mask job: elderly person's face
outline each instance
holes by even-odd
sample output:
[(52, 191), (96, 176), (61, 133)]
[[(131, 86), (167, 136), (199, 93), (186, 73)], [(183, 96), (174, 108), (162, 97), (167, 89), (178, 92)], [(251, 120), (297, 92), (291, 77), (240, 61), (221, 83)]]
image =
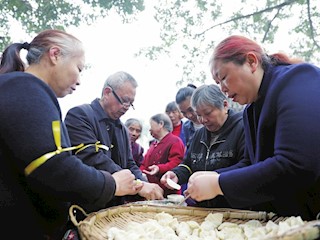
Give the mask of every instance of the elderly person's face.
[(140, 124), (136, 123), (132, 123), (128, 128), (130, 136), (131, 143), (132, 142), (134, 142), (140, 137), (142, 129), (141, 128)]
[(169, 117), (173, 125), (173, 126), (177, 126), (181, 124), (182, 115), (179, 109), (175, 109), (177, 110), (167, 111), (166, 113)]
[(152, 137), (153, 137), (158, 140), (159, 140), (161, 133), (162, 128), (163, 130), (163, 124), (161, 123), (157, 123), (156, 121), (152, 120), (150, 120), (150, 127), (149, 131)]
[(222, 109), (217, 108), (211, 105), (206, 105), (204, 104), (196, 107), (196, 112), (199, 120), (201, 124), (203, 124), (206, 128), (208, 131), (213, 132), (217, 131), (222, 127), (225, 122), (227, 118), (228, 106), (227, 101), (225, 101), (225, 107)]
[(130, 107), (130, 103), (131, 104), (134, 102), (136, 93), (136, 88), (129, 82), (125, 82), (121, 87), (117, 89), (113, 89), (112, 87), (107, 87), (104, 89), (103, 96), (103, 101), (102, 106), (110, 118), (116, 120), (118, 119), (126, 113)]
[(80, 84), (80, 74), (84, 67), (85, 63), (85, 56), (83, 51), (79, 50), (78, 54), (71, 57), (68, 55), (65, 56), (61, 54), (60, 48), (56, 47), (52, 47), (48, 54), (50, 57), (51, 63), (52, 69), (51, 73), (47, 79), (47, 82), (54, 92), (55, 92), (56, 96), (60, 98), (65, 96), (68, 94), (72, 94), (72, 92), (76, 90), (76, 86)]

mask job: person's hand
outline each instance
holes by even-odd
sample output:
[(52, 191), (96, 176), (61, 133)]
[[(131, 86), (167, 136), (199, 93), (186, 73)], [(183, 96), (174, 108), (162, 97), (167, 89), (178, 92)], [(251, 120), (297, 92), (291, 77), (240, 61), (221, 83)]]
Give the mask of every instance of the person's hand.
[(194, 172), (190, 177), (189, 180), (193, 178), (197, 177), (201, 175), (207, 175), (218, 174), (217, 172), (211, 171), (196, 171), (198, 172)]
[(159, 167), (156, 165), (152, 165), (148, 167), (148, 170), (143, 170), (143, 173), (150, 175), (154, 175), (158, 173), (159, 171)]
[(218, 195), (223, 195), (222, 191), (219, 185), (219, 174), (215, 172), (208, 172), (203, 171), (199, 172), (196, 172), (190, 176), (187, 190), (183, 193), (186, 195), (190, 195), (191, 198), (197, 201), (209, 200), (214, 198)]
[(162, 184), (169, 189), (173, 189), (172, 187), (167, 184), (167, 179), (170, 179), (176, 183), (178, 183), (178, 178), (176, 174), (172, 171), (167, 171), (161, 178), (160, 180), (161, 184)]
[(164, 193), (163, 189), (157, 184), (153, 183), (144, 182), (142, 189), (140, 190), (138, 194), (142, 197), (143, 197), (148, 200), (160, 200), (164, 199), (163, 195)]
[(126, 169), (113, 173), (112, 175), (116, 183), (116, 187), (115, 196), (134, 195), (138, 193), (143, 187), (144, 183), (141, 181), (135, 180), (135, 176), (132, 174), (130, 170)]

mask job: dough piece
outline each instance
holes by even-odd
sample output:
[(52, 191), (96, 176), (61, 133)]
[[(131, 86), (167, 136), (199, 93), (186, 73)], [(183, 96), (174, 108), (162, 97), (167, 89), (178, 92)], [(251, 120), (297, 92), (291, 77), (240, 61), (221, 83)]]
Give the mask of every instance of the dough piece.
[(286, 224), (287, 222), (289, 226), (294, 227), (300, 226), (304, 224), (305, 224), (305, 223), (300, 216), (296, 217), (293, 216), (288, 218), (285, 220)]
[(180, 222), (169, 213), (162, 212), (155, 215), (154, 219), (150, 219), (142, 223), (132, 222), (128, 223), (124, 230), (114, 227), (110, 228), (107, 233), (108, 240), (161, 240), (257, 240), (273, 238), (281, 235), (306, 223), (299, 217), (290, 217), (282, 221), (277, 224), (270, 220), (264, 226), (259, 220), (250, 220), (244, 223), (239, 224), (230, 222), (223, 222), (223, 213), (209, 213), (201, 224), (195, 221), (188, 221)]
[(235, 223), (228, 222), (224, 222), (218, 226), (218, 230), (222, 230), (224, 228), (239, 228), (239, 225)]
[(177, 226), (178, 228), (179, 223), (177, 219), (175, 218), (170, 214), (163, 212), (162, 212), (155, 215), (155, 219), (160, 225), (164, 226), (168, 226), (175, 230), (176, 230)]
[(117, 240), (126, 239), (126, 237), (127, 233), (123, 230), (120, 229), (116, 227), (111, 227), (108, 231), (107, 236), (108, 240)]
[(191, 235), (191, 229), (189, 225), (185, 222), (180, 222), (176, 230), (177, 233), (179, 237), (187, 237), (185, 236)]
[(200, 227), (202, 230), (203, 231), (209, 231), (215, 229), (220, 225), (222, 224), (223, 220), (223, 214), (221, 213), (209, 213), (205, 219), (204, 222), (201, 223)]
[(221, 230), (217, 231), (217, 236), (222, 240), (246, 240), (246, 239), (241, 228), (236, 224), (234, 224), (238, 226), (231, 226), (230, 224), (230, 227), (224, 226), (226, 227), (221, 228)]

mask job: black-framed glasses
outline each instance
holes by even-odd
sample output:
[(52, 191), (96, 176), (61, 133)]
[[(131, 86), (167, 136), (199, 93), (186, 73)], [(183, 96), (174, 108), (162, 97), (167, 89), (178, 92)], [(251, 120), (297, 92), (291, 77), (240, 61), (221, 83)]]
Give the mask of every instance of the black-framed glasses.
[(112, 91), (113, 94), (119, 103), (127, 108), (132, 107), (133, 110), (135, 110), (135, 109), (132, 102), (128, 101), (130, 102), (123, 101), (117, 94), (113, 88), (109, 85), (108, 86)]

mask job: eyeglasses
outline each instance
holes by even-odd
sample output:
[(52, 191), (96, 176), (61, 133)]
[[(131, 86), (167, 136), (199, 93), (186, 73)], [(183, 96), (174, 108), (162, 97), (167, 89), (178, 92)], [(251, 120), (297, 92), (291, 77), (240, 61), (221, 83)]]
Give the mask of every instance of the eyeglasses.
[(108, 86), (112, 91), (113, 94), (117, 100), (120, 104), (127, 108), (132, 107), (133, 110), (135, 110), (134, 106), (133, 106), (132, 102), (128, 101), (127, 103), (127, 101), (123, 101), (116, 93), (113, 88), (109, 85)]

